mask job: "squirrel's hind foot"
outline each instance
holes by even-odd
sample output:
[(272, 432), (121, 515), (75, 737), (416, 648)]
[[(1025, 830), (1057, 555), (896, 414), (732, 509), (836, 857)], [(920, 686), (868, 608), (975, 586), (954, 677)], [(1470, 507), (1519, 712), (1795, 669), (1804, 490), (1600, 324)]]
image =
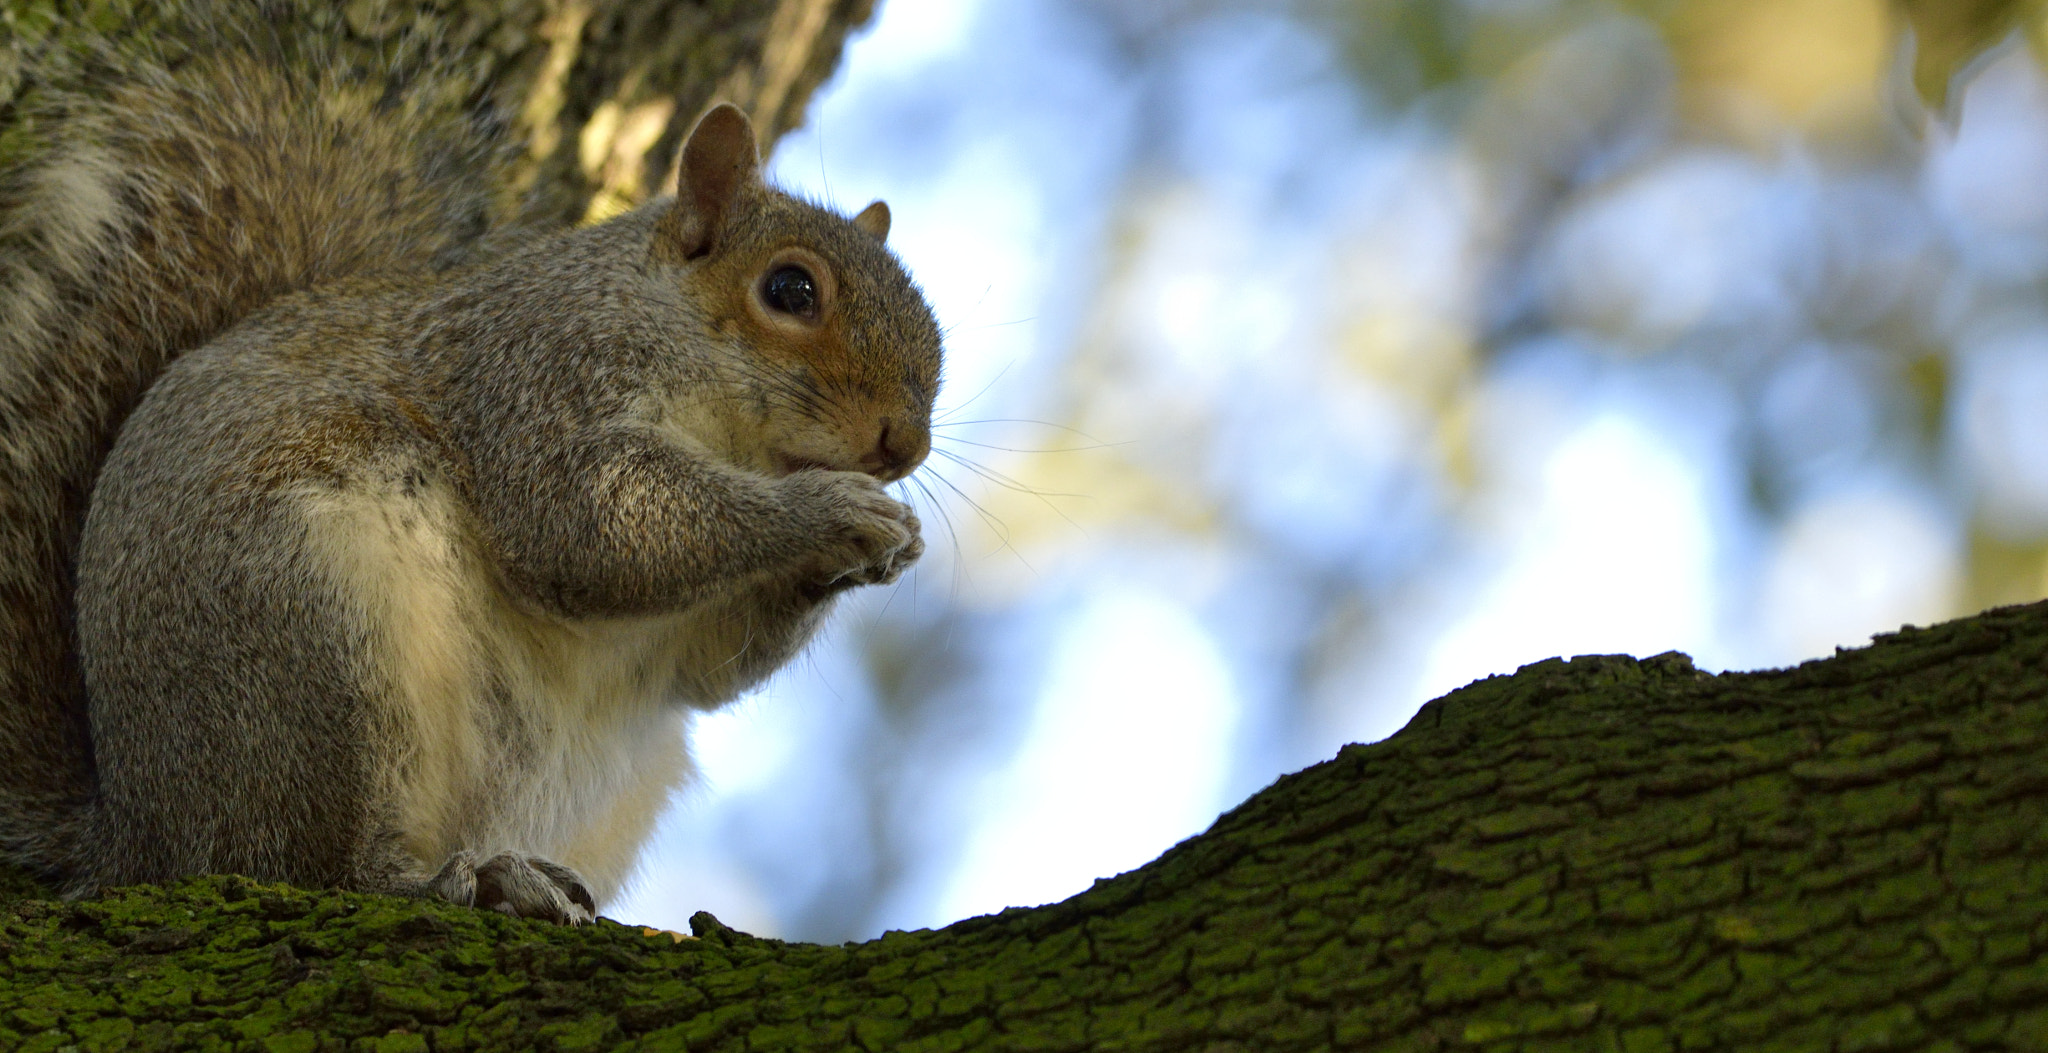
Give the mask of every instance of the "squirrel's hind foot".
[(437, 895), (455, 904), (497, 910), (511, 915), (570, 925), (588, 924), (598, 916), (594, 898), (582, 878), (573, 869), (540, 857), (501, 853), (478, 865), (472, 852), (462, 850), (451, 855), (428, 885)]

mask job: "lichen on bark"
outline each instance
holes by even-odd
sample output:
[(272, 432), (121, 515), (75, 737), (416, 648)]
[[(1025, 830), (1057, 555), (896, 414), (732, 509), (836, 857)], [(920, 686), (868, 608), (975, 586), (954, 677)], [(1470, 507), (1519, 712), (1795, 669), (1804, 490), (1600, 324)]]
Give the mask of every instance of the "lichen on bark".
[(1680, 655), (1551, 659), (1430, 702), (1401, 733), (1281, 780), (1152, 863), (1056, 904), (835, 947), (755, 939), (698, 914), (692, 942), (613, 922), (571, 930), (438, 904), (207, 879), (62, 904), (15, 883), (0, 902), (0, 1046), (24, 1048), (889, 1050), (1468, 1049), (1729, 1050), (2040, 1049), (2048, 1037), (2048, 603), (1906, 632), (1792, 670), (1707, 676)]

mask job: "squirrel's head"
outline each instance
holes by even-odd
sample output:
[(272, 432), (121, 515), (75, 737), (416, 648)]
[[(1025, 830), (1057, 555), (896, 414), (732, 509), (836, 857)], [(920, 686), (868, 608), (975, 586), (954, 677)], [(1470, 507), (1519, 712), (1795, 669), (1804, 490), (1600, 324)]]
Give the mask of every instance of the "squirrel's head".
[(700, 118), (680, 154), (675, 202), (656, 224), (651, 252), (658, 261), (675, 267), (714, 336), (739, 352), (733, 378), (747, 394), (724, 408), (738, 456), (764, 471), (782, 474), (807, 467), (865, 472), (885, 481), (900, 480), (922, 463), (930, 449), (931, 414), (940, 379), (941, 335), (931, 309), (884, 242), (891, 222), (888, 207), (878, 200), (850, 219), (779, 192), (764, 182), (752, 126), (738, 108), (720, 103)]

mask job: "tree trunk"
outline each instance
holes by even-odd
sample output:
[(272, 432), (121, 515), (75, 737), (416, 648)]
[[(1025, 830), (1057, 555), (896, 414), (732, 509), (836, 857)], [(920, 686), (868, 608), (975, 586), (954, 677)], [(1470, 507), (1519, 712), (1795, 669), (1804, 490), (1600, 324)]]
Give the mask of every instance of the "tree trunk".
[(838, 947), (753, 939), (698, 914), (694, 941), (612, 923), (569, 930), (451, 906), (209, 878), (66, 905), (20, 885), (1, 903), (0, 1044), (11, 1048), (484, 1049), (942, 1050), (1416, 1049), (1787, 1050), (2048, 1049), (2048, 603), (1906, 632), (1793, 670), (1707, 676), (1680, 655), (1549, 660), (1432, 701), (1400, 734), (1281, 780), (1156, 861), (1061, 903)]
[(800, 123), (811, 93), (836, 66), (847, 34), (870, 17), (875, 0), (429, 0), (17, 0), (0, 0), (0, 170), (35, 150), (34, 105), (52, 84), (92, 92), (97, 48), (153, 51), (167, 65), (234, 34), (274, 36), (308, 66), (377, 84), (395, 82), (423, 62), (438, 62), (466, 77), (467, 97), (448, 100), (510, 123), (522, 150), (500, 173), (510, 211), (529, 222), (570, 222), (614, 212), (659, 190), (666, 166), (694, 119), (714, 98), (734, 101), (754, 118), (765, 152), (782, 133)]

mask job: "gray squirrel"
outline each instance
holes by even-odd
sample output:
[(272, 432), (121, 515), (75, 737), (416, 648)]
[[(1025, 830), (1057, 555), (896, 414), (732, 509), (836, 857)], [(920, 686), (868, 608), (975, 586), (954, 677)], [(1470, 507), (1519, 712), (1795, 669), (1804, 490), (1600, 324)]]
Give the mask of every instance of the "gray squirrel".
[(568, 923), (587, 920), (619, 892), (671, 791), (688, 775), (681, 712), (726, 704), (796, 655), (843, 590), (895, 580), (923, 551), (917, 517), (883, 490), (927, 457), (942, 338), (926, 301), (884, 244), (891, 218), (880, 201), (848, 220), (765, 184), (750, 122), (729, 104), (705, 112), (681, 149), (676, 193), (597, 226), (543, 233), (491, 230), (482, 173), (500, 148), (482, 126), (409, 101), (435, 91), (429, 69), (397, 100), (299, 76), (255, 46), (222, 48), (169, 68), (131, 68), (118, 88), (68, 102), (45, 150), (0, 180), (0, 665), (0, 853), (70, 895), (205, 872), (448, 900)]

